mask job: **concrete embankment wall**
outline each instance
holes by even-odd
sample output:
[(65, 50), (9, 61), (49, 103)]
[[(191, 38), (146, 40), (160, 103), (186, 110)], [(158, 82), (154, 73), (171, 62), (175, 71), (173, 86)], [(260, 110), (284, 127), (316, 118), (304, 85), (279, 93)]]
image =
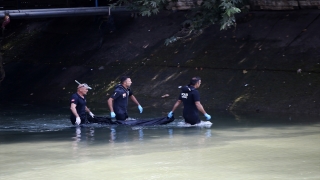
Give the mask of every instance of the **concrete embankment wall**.
[[(252, 10), (284, 10), (305, 9), (320, 9), (320, 1), (318, 0), (244, 0), (245, 3), (250, 4), (246, 7)], [(176, 2), (171, 2), (168, 8), (173, 9), (184, 10), (189, 9), (195, 6), (193, 0), (179, 0)], [(202, 0), (198, 0), (196, 4), (201, 4)]]
[[(294, 11), (290, 12), (252, 12), (238, 18), (238, 28), (221, 32), (217, 26), (206, 29), (202, 35), (183, 43), (179, 42), (173, 45), (159, 49), (151, 53), (145, 62), (149, 66), (139, 72), (148, 72), (151, 76), (146, 77), (142, 74), (137, 74), (133, 76), (141, 82), (151, 82), (147, 84), (142, 83), (138, 90), (142, 95), (147, 94), (156, 100), (153, 104), (157, 106), (172, 106), (176, 98), (177, 86), (185, 84), (190, 77), (198, 75), (202, 77), (203, 81), (200, 91), (202, 96), (202, 101), (205, 106), (214, 109), (237, 111), (270, 112), (313, 113), (319, 114), (320, 102), (320, 53), (319, 49), (320, 39), (318, 31), (320, 24), (320, 14), (316, 11)], [(159, 98), (161, 94), (167, 93), (174, 96), (164, 100)], [(165, 64), (166, 68), (159, 68)]]
[[(187, 84), (191, 76), (200, 76), (203, 81), (200, 89), (201, 101), (205, 108), (217, 110), (260, 112), (275, 112), (308, 113), (319, 114), (320, 104), (320, 37), (319, 33), (320, 25), (320, 15), (318, 11), (312, 10), (301, 10), (297, 11), (269, 12), (258, 12), (252, 11), (237, 17), (237, 27), (221, 32), (218, 25), (206, 29), (199, 36), (174, 43), (168, 46), (164, 46), (164, 40), (178, 32), (184, 16), (184, 12), (169, 13), (151, 17), (143, 17), (130, 21), (128, 17), (115, 15), (117, 30), (113, 33), (105, 35), (101, 45), (100, 32), (94, 18), (89, 17), (81, 18), (65, 18), (24, 22), (16, 25), (16, 31), (8, 32), (8, 39), (4, 39), (2, 51), (6, 76), (0, 87), (0, 102), (22, 103), (62, 103), (68, 105), (70, 96), (76, 89), (75, 79), (81, 82), (85, 82), (94, 87), (88, 94), (88, 103), (100, 103), (106, 106), (106, 101), (121, 75), (128, 75), (132, 77), (134, 93), (144, 107), (154, 107), (161, 108), (165, 111), (169, 111), (176, 100), (179, 91), (178, 86)], [(160, 98), (165, 94), (169, 94), (168, 98)], [(136, 109), (136, 106), (130, 103), (130, 108)]]
[(320, 9), (320, 1), (318, 0), (249, 0), (250, 4), (250, 8), (256, 10), (284, 10), (303, 9)]

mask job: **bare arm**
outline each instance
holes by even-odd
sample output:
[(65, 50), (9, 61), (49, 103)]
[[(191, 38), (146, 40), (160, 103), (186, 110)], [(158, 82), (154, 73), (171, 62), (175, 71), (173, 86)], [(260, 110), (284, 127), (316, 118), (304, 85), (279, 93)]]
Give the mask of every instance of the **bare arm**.
[(114, 112), (113, 107), (113, 103), (114, 99), (113, 98), (109, 98), (108, 101), (108, 105), (110, 112)]
[(86, 106), (85, 109), (85, 111), (89, 113), (90, 112), (91, 112), (89, 108)]
[(139, 106), (140, 105), (138, 101), (137, 100), (134, 95), (131, 95), (130, 98), (133, 102)]
[(79, 117), (79, 116), (76, 109), (76, 104), (72, 103), (71, 104), (70, 108), (71, 112), (76, 116), (74, 117)]
[(201, 103), (199, 102), (201, 101), (196, 101), (195, 104), (197, 108), (201, 113), (206, 114), (206, 112), (203, 107)]
[(181, 103), (182, 101), (181, 100), (177, 100), (173, 107), (172, 112), (174, 112), (178, 107)]

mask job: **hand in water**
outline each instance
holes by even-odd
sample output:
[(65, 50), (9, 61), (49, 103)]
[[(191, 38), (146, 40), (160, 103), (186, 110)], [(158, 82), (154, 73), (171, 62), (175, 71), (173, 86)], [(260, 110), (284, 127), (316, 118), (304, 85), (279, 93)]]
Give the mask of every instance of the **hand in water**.
[(138, 105), (138, 108), (141, 114), (143, 111), (143, 109), (141, 105)]
[(89, 112), (89, 115), (93, 118), (94, 118), (94, 114), (91, 112)]
[(76, 122), (75, 123), (76, 125), (80, 125), (81, 121), (80, 117), (76, 117)]
[(206, 114), (203, 115), (206, 117), (206, 120), (210, 120), (211, 118), (211, 116), (210, 115), (206, 113)]
[(170, 111), (167, 116), (167, 117), (172, 118), (173, 114), (173, 113), (174, 112)]
[(115, 116), (116, 116), (114, 112), (111, 112), (110, 114), (111, 118), (115, 118)]

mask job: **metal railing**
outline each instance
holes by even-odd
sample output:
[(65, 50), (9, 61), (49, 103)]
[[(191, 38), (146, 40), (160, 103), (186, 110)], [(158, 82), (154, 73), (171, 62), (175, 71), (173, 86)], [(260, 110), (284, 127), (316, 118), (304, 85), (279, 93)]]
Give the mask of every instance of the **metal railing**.
[(9, 14), (10, 18), (12, 19), (33, 18), (41, 18), (54, 17), (75, 16), (97, 15), (101, 15), (108, 14), (110, 9), (111, 12), (120, 11), (120, 12), (131, 11), (125, 7), (121, 7), (111, 8), (108, 6), (104, 6), (106, 7), (84, 7), (70, 8), (66, 8), (36, 9), (15, 10), (4, 10), (0, 11), (0, 18), (4, 17), (6, 13)]
[(0, 9), (6, 10), (19, 9), (28, 9), (49, 8), (58, 8), (79, 7), (97, 7), (98, 5), (103, 6), (107, 6), (114, 1), (104, 0), (54, 0), (0, 0)]

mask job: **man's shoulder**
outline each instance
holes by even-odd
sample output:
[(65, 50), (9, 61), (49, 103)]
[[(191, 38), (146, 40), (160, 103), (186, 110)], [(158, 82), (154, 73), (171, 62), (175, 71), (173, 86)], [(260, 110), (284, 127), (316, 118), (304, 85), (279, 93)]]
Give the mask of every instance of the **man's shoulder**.
[(117, 88), (113, 91), (116, 92), (123, 92), (125, 91), (121, 88)]
[(124, 92), (125, 90), (123, 86), (119, 85), (115, 87), (115, 91), (118, 92)]
[(79, 97), (78, 99), (77, 93), (75, 93), (71, 95), (70, 102), (73, 103), (77, 104)]
[(71, 98), (78, 98), (78, 97), (77, 93), (75, 93), (71, 95)]
[(199, 94), (199, 91), (196, 89), (195, 89), (190, 92), (193, 94)]

